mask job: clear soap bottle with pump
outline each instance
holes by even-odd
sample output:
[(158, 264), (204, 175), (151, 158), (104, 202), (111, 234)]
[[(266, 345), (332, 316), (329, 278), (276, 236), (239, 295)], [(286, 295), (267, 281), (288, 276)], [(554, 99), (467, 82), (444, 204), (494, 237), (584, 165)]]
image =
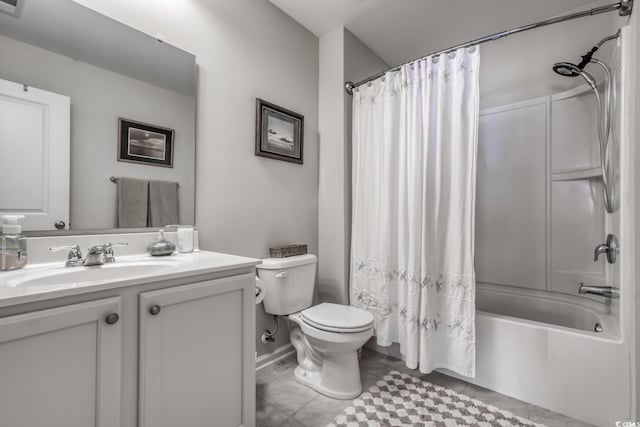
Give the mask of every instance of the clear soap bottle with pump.
[(0, 271), (5, 271), (21, 269), (27, 264), (27, 242), (26, 238), (22, 233), (22, 227), (18, 224), (18, 220), (25, 217), (22, 215), (1, 215), (2, 222), (0, 238)]

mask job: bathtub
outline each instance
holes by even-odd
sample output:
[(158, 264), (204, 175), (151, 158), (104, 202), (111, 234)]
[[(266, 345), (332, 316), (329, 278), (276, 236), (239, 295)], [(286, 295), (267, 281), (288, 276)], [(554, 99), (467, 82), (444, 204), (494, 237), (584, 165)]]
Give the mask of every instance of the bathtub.
[[(477, 305), (476, 321), (477, 375), (474, 379), (462, 378), (467, 381), (598, 426), (612, 426), (615, 421), (631, 419), (631, 364), (628, 350), (620, 338), (618, 317), (615, 306), (611, 307), (600, 302), (579, 296), (561, 295), (501, 286), (478, 284), (476, 297)], [(598, 324), (603, 331), (594, 332)]]
[(549, 292), (479, 283), (476, 294), (476, 309), (486, 314), (492, 313), (498, 315), (526, 320), (589, 332), (598, 332), (600, 337), (619, 338), (619, 326), (616, 300), (613, 306), (604, 304), (598, 300), (598, 297), (588, 297), (576, 295), (554, 294)]

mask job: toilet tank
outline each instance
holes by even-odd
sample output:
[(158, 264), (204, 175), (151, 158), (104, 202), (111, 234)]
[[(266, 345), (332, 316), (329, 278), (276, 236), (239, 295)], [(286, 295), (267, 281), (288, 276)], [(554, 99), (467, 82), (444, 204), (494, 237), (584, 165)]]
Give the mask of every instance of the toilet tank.
[(263, 260), (262, 264), (257, 266), (258, 277), (264, 281), (265, 294), (263, 303), (266, 313), (273, 315), (287, 315), (295, 313), (311, 306), (313, 297), (315, 281), (317, 260), (316, 256), (311, 254), (302, 255), (283, 258), (268, 258)]

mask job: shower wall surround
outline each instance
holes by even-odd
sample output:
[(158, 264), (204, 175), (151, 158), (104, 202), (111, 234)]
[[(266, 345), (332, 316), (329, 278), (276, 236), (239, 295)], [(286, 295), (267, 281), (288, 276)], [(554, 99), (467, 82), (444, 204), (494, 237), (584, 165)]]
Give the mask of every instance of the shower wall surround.
[(481, 114), (479, 131), (476, 263), (478, 282), (558, 292), (577, 295), (580, 282), (603, 285), (606, 281), (606, 266), (604, 260), (593, 262), (593, 249), (605, 240), (608, 217), (604, 210), (599, 164), (597, 134), (594, 123), (595, 103), (591, 90), (585, 85), (551, 96), (483, 110)]
[[(478, 283), (496, 284), (538, 291), (552, 291), (576, 297), (580, 282), (597, 285), (619, 281), (619, 268), (610, 269), (604, 261), (593, 262), (593, 249), (605, 240), (606, 230), (618, 229), (619, 215), (605, 215), (601, 183), (598, 177), (600, 161), (596, 125), (596, 100), (589, 87), (581, 79), (568, 79), (556, 75), (550, 67), (556, 62), (579, 56), (580, 52), (604, 37), (615, 33), (627, 21), (616, 14), (607, 14), (589, 18), (589, 25), (574, 20), (485, 44), (480, 74), (481, 100), (478, 159), (478, 190), (476, 220), (476, 266)], [(609, 42), (596, 55), (611, 64), (616, 51), (616, 42)], [(598, 81), (603, 77), (596, 73)]]

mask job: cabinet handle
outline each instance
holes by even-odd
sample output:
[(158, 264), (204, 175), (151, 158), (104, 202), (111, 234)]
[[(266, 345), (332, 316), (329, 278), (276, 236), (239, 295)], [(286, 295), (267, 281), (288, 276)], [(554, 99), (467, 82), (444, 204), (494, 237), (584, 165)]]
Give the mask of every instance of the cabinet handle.
[(106, 323), (110, 325), (112, 325), (118, 322), (119, 318), (119, 315), (116, 313), (112, 313), (108, 315), (107, 315), (105, 319)]
[(161, 310), (161, 306), (159, 305), (152, 305), (149, 310), (150, 314), (155, 316), (155, 315), (159, 314)]

